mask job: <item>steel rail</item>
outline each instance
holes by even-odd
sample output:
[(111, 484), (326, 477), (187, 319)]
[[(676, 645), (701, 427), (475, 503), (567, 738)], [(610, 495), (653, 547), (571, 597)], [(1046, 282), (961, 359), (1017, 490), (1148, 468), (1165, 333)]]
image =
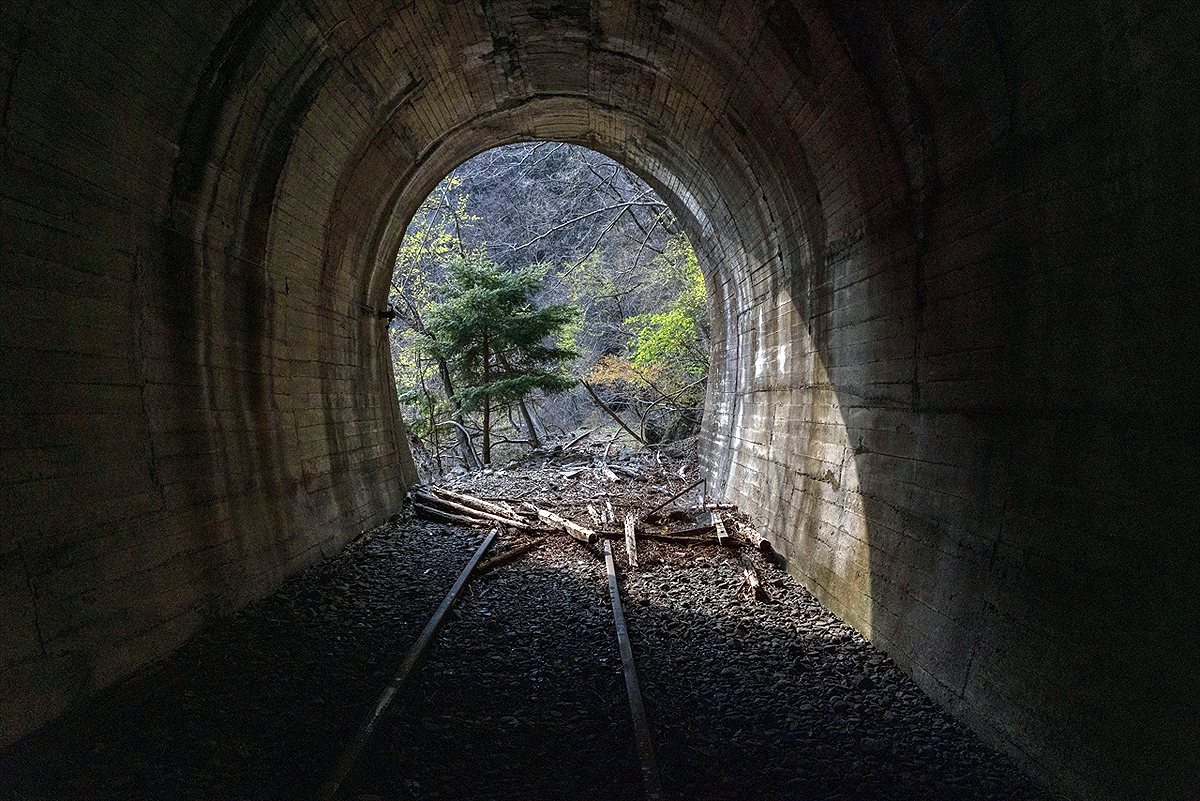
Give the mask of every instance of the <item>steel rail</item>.
[(322, 801), (332, 801), (356, 764), (359, 757), (378, 721), (408, 677), (418, 668), (428, 647), (437, 635), (448, 612), (467, 583), (475, 567), (497, 535), (497, 529), (492, 529), (467, 564), (455, 583), (408, 652), (391, 680), (381, 693), (372, 710), (360, 727), (338, 761), (334, 777), (322, 786), (317, 797)]
[(636, 748), (641, 766), (647, 799), (651, 801), (662, 801), (661, 784), (638, 680), (630, 642), (623, 612), (612, 549), (611, 540), (605, 539), (604, 550), (609, 587), (627, 693), (633, 720)]

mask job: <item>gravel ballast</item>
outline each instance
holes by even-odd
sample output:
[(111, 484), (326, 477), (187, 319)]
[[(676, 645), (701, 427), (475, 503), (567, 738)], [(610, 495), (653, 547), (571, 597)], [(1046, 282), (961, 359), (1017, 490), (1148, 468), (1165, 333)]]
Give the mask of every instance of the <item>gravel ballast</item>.
[[(821, 606), (800, 584), (761, 557), (748, 519), (730, 515), (738, 547), (639, 542), (639, 569), (629, 570), (622, 547), (615, 547), (625, 611), (666, 798), (697, 799), (1057, 799), (933, 704), (893, 662)], [(341, 555), (310, 568), (270, 597), (208, 628), (169, 658), (97, 697), (0, 755), (0, 799), (135, 798), (312, 799), (417, 635), (487, 531), (406, 518), (360, 538)], [(522, 556), (472, 579), (422, 666), (385, 714), (339, 797), (365, 799), (634, 799), (644, 797), (600, 548), (558, 534)], [(459, 477), (451, 486), (478, 497), (528, 501), (592, 527), (586, 508), (647, 511), (697, 478), (692, 452), (667, 457), (595, 446), (565, 458), (538, 455), (510, 469)], [(743, 590), (743, 554), (755, 564), (771, 598), (755, 601)], [(489, 557), (531, 539), (516, 531), (502, 531)]]

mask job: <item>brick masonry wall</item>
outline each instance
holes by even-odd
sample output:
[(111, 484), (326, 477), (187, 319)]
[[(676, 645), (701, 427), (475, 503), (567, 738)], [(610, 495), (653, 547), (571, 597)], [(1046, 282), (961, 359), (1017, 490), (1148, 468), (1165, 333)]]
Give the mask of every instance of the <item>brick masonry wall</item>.
[(905, 667), (947, 709), (1064, 789), (1102, 798), (1187, 794), (1200, 748), (1189, 668), (1196, 659), (1196, 450), (1194, 159), (1196, 22), (1182, 6), (1144, 12), (1119, 2), (1050, 8), (1034, 4), (726, 3), (355, 3), (264, 0), (200, 5), (44, 3), (0, 7), (4, 137), (2, 320), (5, 430), (0, 441), (3, 740), (170, 649), (210, 618), (253, 599), (394, 509), (410, 477), (380, 318), (391, 259), (410, 214), (448, 169), (490, 146), (533, 138), (581, 142), (641, 172), (685, 222), (705, 265), (714, 317), (714, 353), (702, 455), (713, 489), (755, 514), (797, 578)]

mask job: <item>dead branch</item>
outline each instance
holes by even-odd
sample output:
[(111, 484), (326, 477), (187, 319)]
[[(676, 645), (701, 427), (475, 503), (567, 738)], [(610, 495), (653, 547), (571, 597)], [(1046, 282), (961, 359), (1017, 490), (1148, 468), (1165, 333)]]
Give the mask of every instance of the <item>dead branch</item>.
[(520, 556), (540, 546), (548, 537), (543, 536), (517, 546), (483, 563), (477, 567), (475, 573), (480, 574), (492, 569), (516, 560)]
[(550, 235), (554, 232), (587, 218), (612, 210), (621, 209), (622, 213), (632, 207), (648, 206), (663, 208), (665, 204), (655, 201), (645, 202), (639, 200), (651, 192), (644, 192), (633, 201), (619, 203), (584, 213), (552, 227), (524, 244), (510, 247), (512, 251), (519, 251), (527, 248)]
[(563, 447), (564, 451), (572, 447), (585, 438), (589, 436), (592, 432), (591, 430), (587, 430), (577, 436), (564, 446)]
[(687, 492), (696, 487), (706, 483), (706, 479), (701, 479), (686, 487), (676, 493), (649, 512), (642, 515), (642, 521), (649, 518), (661, 509), (679, 498)]
[(600, 408), (604, 411), (638, 442), (645, 445), (645, 440), (631, 429), (617, 414), (602, 401), (587, 381), (579, 381), (589, 393)]

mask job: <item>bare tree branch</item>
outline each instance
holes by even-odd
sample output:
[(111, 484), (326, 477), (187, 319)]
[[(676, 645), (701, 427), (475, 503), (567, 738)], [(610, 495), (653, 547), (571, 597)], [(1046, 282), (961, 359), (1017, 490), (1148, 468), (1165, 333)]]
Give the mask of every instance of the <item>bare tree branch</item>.
[[(512, 252), (525, 249), (542, 240), (554, 232), (567, 227), (584, 219), (609, 211), (619, 209), (623, 210), (636, 206), (645, 206), (666, 207), (661, 201), (644, 201), (636, 200), (630, 202), (612, 205), (599, 209), (593, 210), (554, 226), (526, 243), (511, 248)], [(648, 193), (643, 193), (639, 197), (643, 197)]]

